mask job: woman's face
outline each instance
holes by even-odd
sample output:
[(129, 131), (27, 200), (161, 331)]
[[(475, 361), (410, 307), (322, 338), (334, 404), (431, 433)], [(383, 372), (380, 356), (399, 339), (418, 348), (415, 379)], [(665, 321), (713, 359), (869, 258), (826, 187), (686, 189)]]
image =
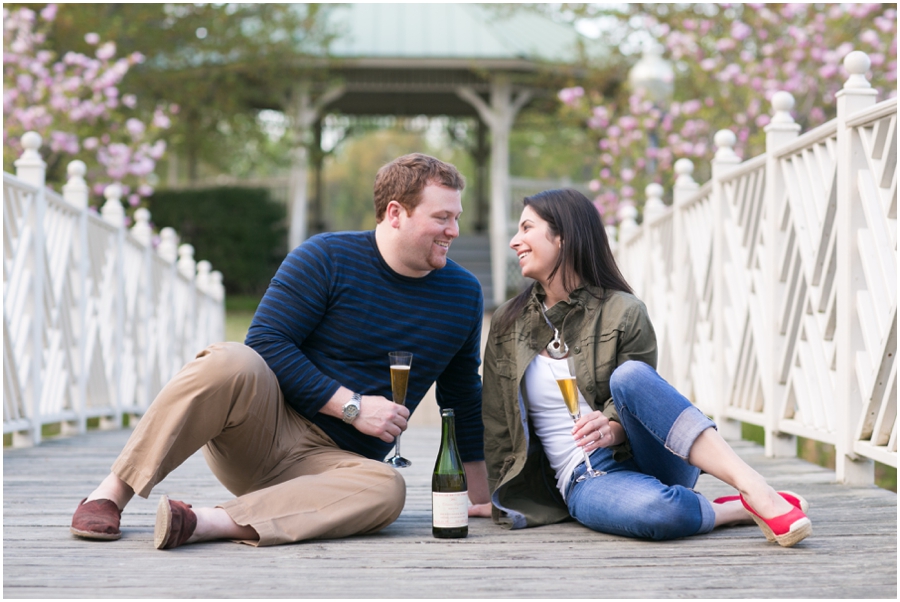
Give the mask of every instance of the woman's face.
[(530, 207), (526, 206), (519, 221), (517, 234), (510, 240), (510, 246), (516, 253), (523, 276), (531, 278), (546, 286), (550, 274), (556, 264), (560, 251), (560, 237), (552, 234), (548, 223), (537, 215)]

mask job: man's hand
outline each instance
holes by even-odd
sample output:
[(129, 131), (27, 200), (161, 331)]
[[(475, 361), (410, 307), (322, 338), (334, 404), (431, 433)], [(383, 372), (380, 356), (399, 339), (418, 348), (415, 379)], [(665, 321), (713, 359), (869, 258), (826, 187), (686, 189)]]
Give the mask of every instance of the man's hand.
[[(351, 424), (362, 433), (376, 437), (388, 443), (393, 442), (397, 436), (407, 428), (410, 413), (409, 409), (402, 405), (396, 404), (382, 396), (362, 396), (360, 403), (360, 412)], [(325, 414), (341, 420), (343, 413), (343, 405), (349, 401), (353, 393), (347, 387), (340, 387), (326, 404), (319, 411)]]
[(397, 404), (381, 396), (363, 396), (361, 399), (360, 412), (356, 419), (351, 423), (356, 429), (365, 434), (373, 436), (390, 443), (408, 427), (409, 409), (402, 405)]

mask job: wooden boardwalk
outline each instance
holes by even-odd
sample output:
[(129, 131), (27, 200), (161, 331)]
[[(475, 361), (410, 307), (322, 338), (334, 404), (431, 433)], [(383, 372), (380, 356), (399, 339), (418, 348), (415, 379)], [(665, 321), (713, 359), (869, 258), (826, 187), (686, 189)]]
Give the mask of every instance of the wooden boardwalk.
[[(436, 426), (416, 424), (404, 435), (403, 449), (414, 465), (403, 472), (408, 484), (407, 506), (397, 522), (375, 536), (259, 548), (224, 542), (199, 544), (168, 551), (154, 550), (151, 537), (158, 494), (164, 493), (197, 505), (212, 505), (230, 498), (197, 454), (161, 484), (148, 501), (136, 497), (123, 514), (124, 538), (115, 542), (88, 542), (69, 535), (68, 525), (75, 506), (105, 474), (129, 434), (125, 431), (94, 432), (85, 436), (49, 441), (37, 448), (4, 450), (3, 595), (9, 598), (681, 598), (897, 598), (897, 495), (877, 488), (834, 485), (834, 473), (797, 459), (764, 459), (760, 446), (738, 441), (734, 447), (778, 488), (794, 489), (810, 499), (814, 535), (791, 550), (768, 544), (756, 525), (722, 529), (706, 535), (662, 543), (639, 541), (595, 533), (573, 523), (509, 532), (484, 519), (472, 520), (467, 540), (436, 541), (430, 535), (430, 474), (440, 434)], [(730, 493), (728, 488), (704, 474), (697, 489), (712, 497)]]

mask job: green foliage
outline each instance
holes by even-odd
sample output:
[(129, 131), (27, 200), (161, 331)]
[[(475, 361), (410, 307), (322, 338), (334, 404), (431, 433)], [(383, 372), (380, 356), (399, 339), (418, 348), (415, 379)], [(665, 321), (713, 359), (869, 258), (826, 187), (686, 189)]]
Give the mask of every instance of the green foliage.
[(144, 98), (177, 104), (181, 109), (168, 135), (170, 147), (180, 156), (187, 157), (189, 177), (195, 178), (201, 162), (229, 172), (229, 160), (239, 154), (235, 141), (252, 141), (258, 146), (265, 146), (265, 133), (253, 123), (259, 109), (283, 109), (292, 85), (303, 75), (310, 76), (302, 58), (323, 55), (333, 35), (322, 23), (322, 15), (330, 7), (316, 4), (157, 4), (119, 3), (115, 4), (61, 4), (48, 41), (59, 49), (87, 52), (91, 49), (84, 39), (85, 34), (94, 33), (116, 42), (121, 56), (137, 50), (147, 57), (145, 63), (129, 72), (122, 85), (123, 92), (135, 93)]
[(286, 254), (285, 208), (272, 200), (267, 189), (225, 187), (198, 190), (156, 191), (150, 201), (154, 223), (157, 228), (173, 227), (184, 241), (194, 246), (196, 260), (206, 259), (212, 263), (213, 268), (222, 272), (227, 293), (261, 296)]

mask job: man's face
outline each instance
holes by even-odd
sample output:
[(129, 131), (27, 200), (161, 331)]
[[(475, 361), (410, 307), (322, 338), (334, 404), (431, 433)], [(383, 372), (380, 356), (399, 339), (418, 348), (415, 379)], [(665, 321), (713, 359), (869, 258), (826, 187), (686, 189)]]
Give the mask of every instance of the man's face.
[(460, 190), (429, 184), (422, 190), (422, 200), (409, 216), (403, 208), (399, 209), (399, 229), (402, 241), (398, 253), (406, 275), (417, 277), (425, 276), (433, 270), (443, 268), (446, 264), (448, 250), (452, 240), (459, 236), (458, 221), (462, 211)]

